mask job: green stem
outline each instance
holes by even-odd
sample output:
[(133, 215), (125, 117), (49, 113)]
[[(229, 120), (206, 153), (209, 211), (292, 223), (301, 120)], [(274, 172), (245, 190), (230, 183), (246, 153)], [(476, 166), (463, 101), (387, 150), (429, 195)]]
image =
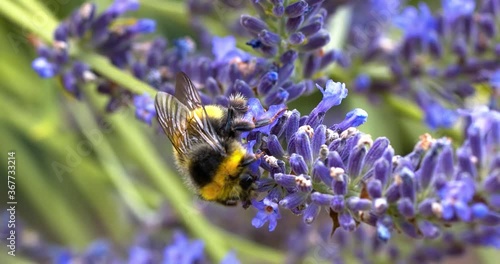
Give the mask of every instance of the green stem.
[[(326, 27), (330, 34), (330, 41), (323, 49), (328, 51), (331, 50), (341, 50), (346, 40), (350, 25), (351, 18), (352, 14), (352, 6), (346, 5), (338, 8), (335, 14), (329, 21), (328, 25)], [(328, 75), (335, 75), (334, 73), (339, 71), (338, 68), (339, 68), (337, 63), (329, 65), (322, 71)]]
[[(15, 135), (21, 132), (1, 127), (0, 132), (3, 137), (4, 142), (8, 142), (9, 144), (16, 153), (16, 163), (19, 164), (16, 173), (16, 192), (27, 200), (20, 201), (19, 207), (23, 209), (23, 203), (30, 204), (39, 211), (35, 214), (42, 217), (41, 221), (52, 230), (65, 245), (74, 246), (82, 248), (91, 240), (91, 235), (85, 230), (91, 230), (85, 222), (80, 213), (68, 203), (68, 200), (61, 199), (60, 192), (57, 188), (57, 184), (48, 181), (42, 178), (39, 173), (42, 169), (39, 162), (32, 153), (30, 148)], [(21, 164), (29, 164), (29, 166), (21, 166)]]
[(384, 102), (393, 107), (393, 109), (397, 110), (399, 114), (401, 114), (412, 119), (420, 121), (423, 120), (423, 114), (421, 110), (412, 102), (404, 98), (403, 98), (388, 94), (387, 94), (383, 96), (384, 100)]
[(91, 66), (91, 68), (100, 74), (107, 77), (109, 79), (133, 92), (138, 94), (147, 93), (154, 97), (156, 94), (157, 90), (147, 84), (142, 82), (131, 75), (126, 73), (112, 65), (107, 58), (97, 54), (85, 52), (80, 52), (77, 54), (75, 54), (76, 58), (86, 63)]
[(180, 22), (186, 25), (190, 19), (187, 12), (186, 7), (187, 4), (183, 1), (170, 1), (148, 0), (144, 0), (140, 2), (142, 6), (154, 10), (158, 10), (168, 18), (177, 22)]
[(484, 247), (482, 248), (477, 248), (476, 251), (476, 255), (477, 253), (479, 260), (480, 258), (480, 263), (489, 264), (497, 263), (498, 259), (497, 259), (500, 255), (498, 249), (492, 247), (488, 248), (489, 247)]
[(0, 8), (0, 14), (10, 20), (14, 23), (29, 30), (30, 31), (35, 33), (45, 41), (50, 43), (52, 40), (52, 33), (54, 30), (56, 25), (49, 22), (49, 21), (45, 24), (40, 25), (30, 14), (14, 3), (8, 0), (2, 2), (2, 8)]
[(87, 138), (95, 147), (94, 149), (101, 164), (122, 198), (137, 218), (145, 222), (153, 217), (153, 213), (146, 205), (142, 197), (139, 193), (131, 180), (131, 178), (120, 163), (116, 155), (106, 139), (104, 133), (98, 127), (88, 107), (83, 105), (77, 106), (67, 107), (72, 113), (77, 122), (78, 125), (83, 133)]
[[(45, 119), (34, 118), (33, 114), (21, 109), (11, 100), (5, 100), (2, 95), (0, 104), (4, 113), (8, 109), (16, 109), (16, 116), (8, 115), (6, 116), (9, 126), (23, 132), (23, 136), (29, 141), (43, 149), (45, 154), (39, 154), (47, 158), (45, 164), (50, 164), (56, 162), (64, 164), (68, 155), (66, 151), (68, 144), (77, 145), (77, 138), (70, 137), (66, 139), (59, 136), (57, 130), (58, 125), (50, 122)], [(96, 176), (102, 174), (101, 169), (97, 167), (96, 163), (89, 159), (82, 159), (79, 168), (71, 171), (69, 180), (73, 182), (77, 191), (82, 194), (86, 203), (91, 205), (95, 212), (94, 218), (101, 222), (109, 232), (115, 241), (124, 241), (124, 233), (125, 227), (117, 222), (115, 218), (116, 211), (116, 207), (112, 200), (102, 197), (107, 191), (102, 185), (102, 180)], [(75, 224), (74, 229), (84, 230), (84, 228)], [(57, 233), (65, 231), (57, 227)], [(61, 237), (67, 234), (57, 234)], [(64, 196), (60, 193), (59, 196)]]
[[(23, 256), (19, 256), (19, 252), (15, 252), (15, 256), (7, 255), (9, 254), (5, 253), (0, 254), (0, 263), (19, 264), (32, 264), (34, 263), (33, 260), (28, 259)], [(5, 246), (4, 245), (6, 251), (8, 252), (10, 250)]]
[(329, 30), (331, 41), (326, 45), (325, 50), (340, 50), (343, 46), (346, 40), (351, 23), (350, 23), (352, 15), (352, 5), (346, 5), (338, 8), (334, 16), (330, 20), (326, 28)]
[(58, 23), (57, 19), (53, 15), (47, 8), (46, 6), (37, 0), (19, 0), (16, 2), (24, 8), (29, 10), (32, 16), (37, 18), (37, 25), (46, 27), (51, 31), (57, 27)]

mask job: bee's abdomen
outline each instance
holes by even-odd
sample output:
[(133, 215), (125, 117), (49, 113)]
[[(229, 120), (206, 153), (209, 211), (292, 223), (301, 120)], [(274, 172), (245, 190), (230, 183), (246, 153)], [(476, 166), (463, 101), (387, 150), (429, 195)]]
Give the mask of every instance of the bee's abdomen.
[(219, 166), (224, 158), (221, 153), (219, 153), (209, 146), (208, 145), (204, 145), (198, 147), (192, 151), (192, 155), (190, 159), (189, 172), (193, 182), (198, 188), (201, 188), (212, 182), (215, 175)]

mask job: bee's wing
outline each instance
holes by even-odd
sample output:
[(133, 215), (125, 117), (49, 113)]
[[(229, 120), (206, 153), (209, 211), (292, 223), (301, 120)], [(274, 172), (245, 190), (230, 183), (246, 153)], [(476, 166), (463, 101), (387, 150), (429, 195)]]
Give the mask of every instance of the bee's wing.
[(179, 72), (176, 76), (175, 97), (189, 109), (192, 110), (196, 109), (200, 107), (203, 107), (198, 91), (188, 76), (184, 72)]
[(222, 149), (219, 138), (215, 130), (210, 123), (205, 109), (201, 101), (200, 96), (198, 91), (188, 76), (184, 72), (180, 72), (176, 75), (175, 98), (177, 99), (191, 111), (196, 110), (200, 108), (202, 109), (200, 118), (196, 117), (196, 123), (197, 127), (194, 127), (194, 130), (198, 131), (203, 135), (199, 135), (208, 142), (214, 149), (219, 151), (223, 151), (223, 147)]
[(158, 92), (155, 99), (155, 106), (159, 123), (162, 128), (176, 150), (181, 156), (190, 146), (189, 139), (187, 133), (184, 133), (187, 129), (188, 124), (187, 119), (189, 115), (189, 110), (170, 94), (162, 92)]
[(167, 93), (162, 92), (158, 92), (156, 96), (155, 105), (160, 125), (176, 150), (179, 155), (183, 156), (192, 149), (192, 144), (198, 139), (211, 145), (215, 150), (223, 152), (220, 141), (216, 134), (210, 134), (204, 126), (204, 122), (198, 116), (193, 114), (188, 108), (173, 96)]

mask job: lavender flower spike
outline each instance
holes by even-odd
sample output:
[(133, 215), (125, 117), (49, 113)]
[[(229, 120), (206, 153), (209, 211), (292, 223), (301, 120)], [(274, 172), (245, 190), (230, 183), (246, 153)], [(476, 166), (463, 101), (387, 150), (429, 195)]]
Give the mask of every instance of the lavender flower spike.
[(339, 83), (332, 80), (328, 80), (324, 89), (316, 83), (316, 87), (323, 93), (323, 98), (319, 104), (314, 108), (305, 123), (314, 126), (321, 122), (324, 115), (331, 107), (335, 106), (340, 104), (342, 100), (346, 97), (348, 92), (346, 88), (344, 83)]

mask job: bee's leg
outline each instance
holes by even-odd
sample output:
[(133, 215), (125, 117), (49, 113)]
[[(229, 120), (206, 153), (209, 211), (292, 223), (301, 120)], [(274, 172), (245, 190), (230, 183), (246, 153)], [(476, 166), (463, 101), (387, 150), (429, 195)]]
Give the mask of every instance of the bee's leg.
[(247, 132), (252, 130), (256, 127), (254, 123), (243, 119), (238, 118), (238, 119), (233, 120), (232, 125), (232, 131), (239, 132)]
[(250, 131), (256, 127), (252, 122), (244, 120), (241, 117), (248, 111), (247, 100), (240, 94), (238, 94), (229, 96), (229, 102), (227, 115), (227, 119), (225, 129), (226, 135), (235, 132), (245, 132)]
[(229, 135), (231, 133), (234, 120), (236, 114), (233, 108), (228, 108), (227, 115), (226, 123), (224, 127), (224, 131), (226, 135)]
[(250, 131), (255, 128), (255, 125), (251, 122), (243, 119), (238, 115), (236, 110), (232, 108), (228, 108), (226, 124), (225, 123), (224, 130), (225, 134), (230, 135), (235, 132), (245, 132)]
[(249, 165), (257, 159), (257, 157), (252, 153), (247, 153), (243, 159), (243, 160), (240, 164), (239, 166), (244, 167), (248, 166)]
[(254, 123), (256, 128), (262, 127), (270, 124), (275, 120), (271, 119), (263, 119), (265, 120), (261, 120), (257, 121)]
[(272, 123), (285, 111), (286, 111), (286, 109), (282, 109), (284, 110), (278, 112), (273, 116), (269, 118), (264, 119), (255, 121), (254, 122), (256, 128), (262, 127), (268, 125)]

